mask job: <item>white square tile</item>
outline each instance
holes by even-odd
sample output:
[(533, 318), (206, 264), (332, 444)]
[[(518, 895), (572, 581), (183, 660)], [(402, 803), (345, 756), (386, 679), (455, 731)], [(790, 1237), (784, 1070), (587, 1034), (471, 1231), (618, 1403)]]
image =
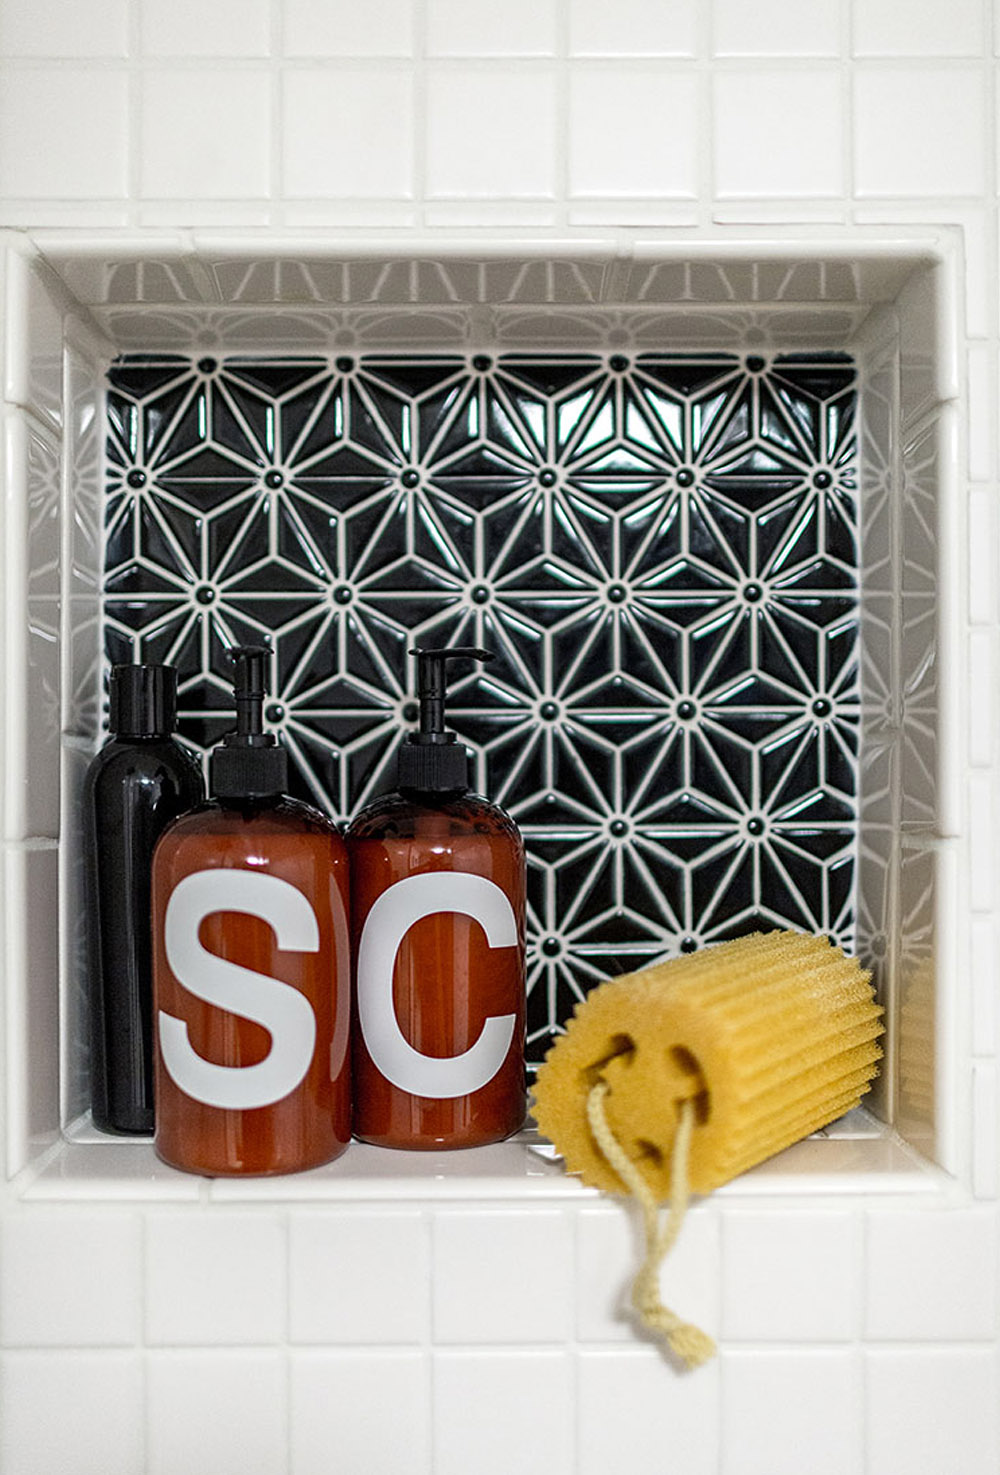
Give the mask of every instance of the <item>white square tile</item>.
[(441, 1211), (435, 1216), (433, 1250), (433, 1326), (436, 1343), (524, 1343), (565, 1340), (571, 1325), (572, 1239), (570, 1218), (562, 1211), (535, 1209), (530, 1212), (505, 1211)]
[(261, 68), (226, 71), (204, 68), (150, 70), (142, 75), (141, 120), (141, 194), (146, 198), (229, 199), (266, 195), (270, 185), (270, 72)]
[(854, 167), (855, 193), (860, 196), (924, 197), (937, 196), (980, 196), (985, 185), (986, 118), (981, 71), (970, 67), (909, 67), (902, 69), (867, 65), (854, 71)]
[[(287, 227), (303, 227), (310, 229), (340, 230), (358, 228), (369, 233), (386, 229), (401, 230), (414, 230), (421, 218), (430, 223), (413, 205), (401, 201), (369, 200), (288, 201), (282, 205), (282, 217)], [(301, 331), (296, 342), (296, 335), (282, 340), (281, 347), (287, 346), (290, 340), (292, 348), (302, 348)], [(264, 342), (265, 327), (262, 322), (257, 329), (258, 341)]]
[(760, 0), (750, 7), (740, 0), (713, 0), (713, 51), (719, 56), (838, 56), (840, 51), (840, 0)]
[(285, 1233), (282, 1221), (273, 1215), (212, 1211), (151, 1213), (147, 1221), (146, 1258), (147, 1279), (146, 1338), (150, 1345), (213, 1345), (267, 1343), (282, 1339), (285, 1327)]
[(121, 198), (127, 195), (127, 159), (129, 140), (126, 74), (116, 70), (87, 71), (68, 68), (29, 67), (0, 71), (0, 196), (37, 200), (49, 198), (78, 201), (107, 197)]
[(58, 1215), (37, 1212), (7, 1216), (0, 1224), (0, 1338), (5, 1347), (128, 1346), (138, 1341), (140, 1330), (141, 1285), (140, 1264), (140, 1224), (137, 1215), (122, 1213), (86, 1213), (72, 1210)]
[[(49, 228), (78, 230), (99, 229), (123, 229), (131, 223), (131, 212), (125, 204), (98, 199), (43, 198), (32, 202), (29, 214), (26, 210), (24, 202), (0, 194), (0, 225), (23, 231), (26, 216), (31, 219), (33, 229), (46, 232)], [(0, 75), (0, 88), (4, 81)]]
[(960, 1470), (962, 1475), (994, 1475), (998, 1467), (998, 1372), (995, 1352), (989, 1349), (885, 1349), (867, 1353), (867, 1451), (871, 1471), (905, 1471), (907, 1475), (937, 1475)]
[(697, 0), (672, 0), (669, 5), (660, 0), (618, 0), (612, 7), (603, 0), (569, 0), (569, 48), (571, 56), (606, 57), (631, 56), (693, 57), (699, 53), (701, 7)]
[(532, 1350), (501, 1352), (462, 1351), (436, 1353), (434, 1359), (434, 1475), (508, 1475), (519, 1469), (545, 1470), (546, 1475), (573, 1475), (572, 1389), (572, 1362), (567, 1352)]
[(898, 57), (979, 55), (984, 49), (986, 28), (984, 24), (985, 7), (980, 0), (951, 0), (945, 7), (936, 0), (908, 0), (902, 5), (899, 0), (852, 0), (852, 34), (855, 55)]
[(128, 0), (75, 0), (69, 7), (61, 0), (5, 0), (0, 9), (0, 55), (15, 57), (59, 57), (80, 58), (92, 56), (125, 57), (128, 49)]
[(556, 92), (554, 76), (547, 71), (524, 72), (503, 68), (430, 70), (427, 79), (427, 193), (430, 198), (514, 196), (524, 198), (551, 198), (556, 190)]
[(143, 1384), (141, 1359), (137, 1353), (6, 1352), (0, 1360), (0, 1468), (11, 1475), (133, 1475), (143, 1469)]
[(1000, 1169), (998, 1165), (998, 1114), (997, 1067), (995, 1061), (978, 1061), (973, 1064), (972, 1076), (973, 1174), (973, 1192), (978, 1199), (995, 1199), (1000, 1188)]
[(995, 1213), (987, 1210), (938, 1210), (933, 1212), (889, 1211), (871, 1213), (868, 1224), (867, 1289), (867, 1336), (876, 1339), (913, 1340), (967, 1340), (991, 1338), (997, 1333), (996, 1275), (997, 1230)]
[(215, 56), (252, 57), (267, 56), (270, 50), (270, 0), (213, 0), (209, 6), (198, 0), (140, 0), (140, 27), (141, 47), (144, 55), (187, 57)]
[(987, 767), (992, 760), (996, 733), (995, 718), (995, 689), (992, 633), (984, 630), (972, 630), (968, 638), (968, 671), (966, 688), (969, 702), (968, 721), (968, 755), (970, 763), (976, 766)]
[(482, 200), (440, 202), (427, 205), (422, 212), (425, 225), (430, 228), (455, 229), (481, 229), (484, 225), (502, 229), (522, 227), (534, 231), (554, 227), (559, 221), (560, 213), (554, 205), (512, 200), (493, 202)]
[(968, 836), (970, 883), (968, 900), (973, 910), (992, 913), (995, 903), (995, 873), (997, 834), (992, 776), (974, 769), (968, 780)]
[(997, 944), (997, 919), (976, 917), (970, 928), (970, 951), (969, 970), (972, 983), (972, 1045), (974, 1054), (993, 1055), (997, 1047), (997, 997), (1000, 992), (1000, 949)]
[[(755, 1351), (725, 1353), (722, 1368), (722, 1475), (831, 1475), (846, 1475), (863, 1469), (862, 1402), (862, 1375), (856, 1353), (845, 1351)], [(877, 1468), (909, 1471), (904, 1462)]]
[(289, 1309), (291, 1341), (313, 1343), (410, 1343), (422, 1340), (429, 1331), (430, 1311), (428, 1225), (420, 1212), (346, 1212), (296, 1213), (290, 1224), (290, 1270)]
[(812, 1213), (727, 1210), (722, 1220), (722, 1279), (723, 1334), (725, 1338), (748, 1341), (844, 1341), (858, 1335), (860, 1311), (861, 1238), (858, 1216), (848, 1210)]
[(987, 481), (993, 476), (995, 464), (996, 425), (991, 411), (995, 400), (995, 376), (996, 356), (991, 346), (984, 344), (972, 344), (967, 355), (967, 382), (969, 411), (968, 464), (969, 476), (974, 481)]
[(717, 1475), (719, 1454), (719, 1364), (717, 1359), (689, 1374), (679, 1374), (666, 1355), (656, 1346), (583, 1351), (579, 1355), (577, 1405), (578, 1439), (578, 1475), (606, 1475), (612, 1471), (627, 1471), (629, 1475), (664, 1475), (664, 1470), (683, 1469), (683, 1475)]
[(392, 1351), (366, 1352), (337, 1352), (293, 1353), (291, 1364), (291, 1475), (330, 1475), (334, 1471), (416, 1475), (429, 1475), (431, 1468), (430, 1435), (430, 1370), (425, 1353)]
[(195, 1475), (195, 1471), (213, 1475), (285, 1475), (288, 1469), (287, 1422), (287, 1372), (285, 1355), (275, 1352), (230, 1351), (226, 1352), (153, 1352), (147, 1357), (147, 1475)]
[[(577, 1284), (575, 1297), (578, 1339), (585, 1342), (634, 1342), (637, 1324), (631, 1308), (631, 1287), (645, 1255), (644, 1236), (640, 1216), (634, 1205), (621, 1202), (579, 1211), (577, 1218)], [(720, 1271), (718, 1216), (705, 1204), (688, 1213), (679, 1239), (662, 1266), (660, 1279), (661, 1297), (670, 1308), (714, 1336), (718, 1332)]]
[(35, 1155), (55, 1142), (60, 1127), (58, 1065), (59, 1011), (58, 941), (55, 919), (58, 899), (58, 848), (54, 845), (36, 848), (5, 847), (3, 858), (3, 957), (6, 987), (6, 1172), (11, 1178)]
[(366, 0), (362, 5), (332, 5), (329, 0), (284, 0), (283, 17), (286, 54), (297, 57), (350, 56), (379, 56), (394, 57), (411, 55), (414, 48), (414, 7), (411, 0)]
[(557, 10), (555, 0), (505, 0), (501, 7), (492, 0), (428, 0), (427, 19), (427, 52), (429, 56), (530, 56), (553, 55), (557, 48)]
[(327, 72), (289, 68), (285, 74), (283, 148), (283, 189), (285, 196), (346, 199), (375, 197), (408, 198), (412, 194), (414, 181), (412, 80), (401, 72), (369, 69), (342, 71), (333, 76)]
[(661, 70), (637, 69), (575, 73), (570, 80), (569, 115), (570, 120), (569, 191), (572, 196), (694, 197), (698, 192), (700, 147), (699, 86), (693, 74)]
[(714, 145), (715, 193), (719, 198), (840, 196), (843, 188), (840, 73), (831, 69), (783, 71), (758, 69), (720, 73), (714, 78)]

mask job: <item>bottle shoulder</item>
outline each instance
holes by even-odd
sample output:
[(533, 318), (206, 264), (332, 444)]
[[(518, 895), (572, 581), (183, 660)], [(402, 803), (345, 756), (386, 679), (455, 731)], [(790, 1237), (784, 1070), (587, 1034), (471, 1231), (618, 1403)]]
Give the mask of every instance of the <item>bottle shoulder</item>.
[(340, 842), (342, 837), (336, 823), (313, 806), (289, 796), (281, 796), (276, 802), (256, 800), (241, 801), (209, 799), (179, 817), (164, 834), (177, 839), (214, 835), (267, 834), (278, 836), (310, 834)]
[(431, 834), (438, 836), (444, 831), (451, 836), (503, 836), (520, 845), (521, 839), (516, 823), (501, 807), (472, 792), (430, 798), (397, 791), (380, 797), (364, 808), (352, 821), (346, 831), (348, 841), (395, 839), (418, 839)]
[(170, 786), (188, 795), (192, 804), (199, 802), (204, 793), (201, 766), (196, 753), (170, 737), (142, 740), (110, 738), (92, 759), (85, 777), (85, 792), (98, 794), (102, 788), (135, 786), (141, 788)]

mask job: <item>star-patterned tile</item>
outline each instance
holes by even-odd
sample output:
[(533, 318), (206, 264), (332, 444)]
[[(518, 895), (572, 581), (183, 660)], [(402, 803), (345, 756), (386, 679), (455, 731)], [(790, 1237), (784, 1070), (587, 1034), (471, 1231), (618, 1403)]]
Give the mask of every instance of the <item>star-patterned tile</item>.
[(474, 753), (478, 786), (519, 820), (529, 852), (529, 1029), (533, 1062), (593, 982), (714, 940), (777, 924), (827, 932), (850, 946), (855, 922), (859, 695), (856, 368), (846, 355), (523, 354), (499, 353), (272, 358), (126, 355), (109, 372), (103, 611), (107, 660), (167, 660), (180, 668), (181, 733), (205, 751), (230, 727), (228, 647), (264, 640), (274, 652), (269, 719), (291, 751), (295, 792), (344, 819), (392, 782), (396, 746), (416, 717), (407, 649), (415, 644), (477, 644), (495, 652), (489, 667), (455, 671), (451, 721)]

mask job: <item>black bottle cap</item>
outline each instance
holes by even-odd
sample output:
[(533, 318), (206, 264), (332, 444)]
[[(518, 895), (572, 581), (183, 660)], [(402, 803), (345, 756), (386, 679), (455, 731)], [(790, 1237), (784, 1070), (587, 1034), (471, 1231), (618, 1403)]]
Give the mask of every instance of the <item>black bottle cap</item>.
[(234, 685), (237, 725), (235, 732), (226, 734), (222, 745), (214, 749), (210, 761), (210, 789), (219, 798), (263, 798), (276, 796), (286, 792), (288, 777), (287, 753), (273, 733), (263, 729), (263, 705), (267, 692), (267, 671), (271, 654), (267, 646), (235, 647), (230, 653), (236, 668)]
[(176, 723), (176, 703), (177, 673), (173, 666), (159, 664), (120, 664), (112, 667), (109, 688), (110, 707), (109, 728), (116, 736), (128, 738), (151, 737), (166, 737), (173, 733)]
[(445, 728), (445, 703), (447, 687), (447, 662), (458, 659), (489, 660), (493, 658), (492, 652), (473, 647), (452, 647), (437, 649), (414, 649), (409, 652), (417, 657), (420, 718), (417, 732), (409, 734), (401, 746), (398, 755), (397, 787), (428, 793), (462, 792), (469, 788), (469, 755), (467, 749), (457, 741), (456, 734)]

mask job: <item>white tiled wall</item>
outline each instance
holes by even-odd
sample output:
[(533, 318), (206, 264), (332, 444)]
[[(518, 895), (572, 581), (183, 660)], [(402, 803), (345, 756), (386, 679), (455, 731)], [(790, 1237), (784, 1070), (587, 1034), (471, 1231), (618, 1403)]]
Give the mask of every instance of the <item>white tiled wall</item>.
[[(681, 238), (810, 231), (818, 242), (854, 225), (940, 226), (959, 234), (965, 268), (959, 305), (961, 546), (955, 724), (967, 761), (953, 828), (969, 841), (952, 883), (972, 909), (966, 934), (948, 942), (966, 971), (969, 992), (958, 1017), (960, 1119), (970, 1121), (963, 1185), (919, 1201), (733, 1193), (697, 1209), (664, 1273), (666, 1300), (721, 1335), (721, 1358), (696, 1374), (679, 1376), (623, 1314), (637, 1231), (617, 1204), (518, 1197), (442, 1201), (433, 1191), (395, 1204), (374, 1193), (353, 1203), (226, 1202), (118, 1170), (113, 1201), (67, 1171), (51, 1201), (4, 1199), (0, 1230), (0, 1468), (5, 1474), (304, 1475), (336, 1469), (359, 1475), (485, 1475), (527, 1466), (572, 1475), (615, 1469), (700, 1475), (994, 1474), (998, 1453), (997, 754), (997, 79), (1000, 34), (990, 0), (457, 0), (4, 0), (0, 8), (0, 225), (19, 230), (281, 229), (378, 240), (400, 250), (411, 237), (582, 239), (594, 228), (635, 241), (647, 228), (674, 227)], [(4, 633), (3, 662), (8, 694), (29, 668), (38, 686), (5, 714), (4, 743), (55, 740), (23, 725), (60, 687), (47, 661), (47, 509), (28, 514), (22, 488), (8, 476), (5, 556), (26, 620)], [(51, 949), (56, 827), (51, 795), (6, 793), (3, 880), (13, 965)], [(61, 410), (38, 354), (34, 379), (6, 382), (5, 463), (54, 461)], [(24, 1015), (2, 1025), (29, 1040), (54, 1004), (28, 993)], [(54, 1064), (22, 1094), (29, 1114), (57, 1090)]]

